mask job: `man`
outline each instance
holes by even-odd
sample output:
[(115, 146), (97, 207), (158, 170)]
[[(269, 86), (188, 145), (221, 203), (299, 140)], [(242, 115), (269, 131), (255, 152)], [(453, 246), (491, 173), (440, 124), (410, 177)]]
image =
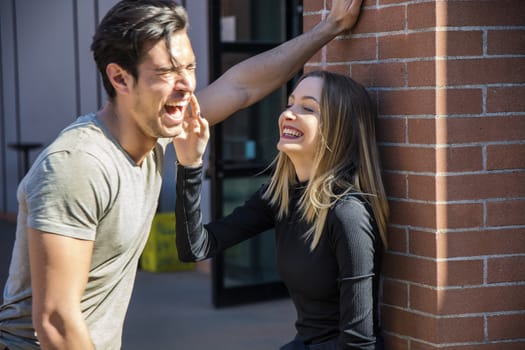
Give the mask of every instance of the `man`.
[(138, 260), (145, 244), (158, 201), (165, 147), (175, 137), (183, 138), (187, 121), (186, 112), (190, 105), (194, 116), (200, 110), (211, 124), (219, 122), (237, 110), (249, 106), (289, 80), (315, 52), (337, 35), (351, 28), (358, 18), (361, 0), (334, 0), (332, 10), (327, 18), (310, 31), (272, 50), (240, 63), (194, 96), (195, 84), (195, 58), (187, 33), (187, 16), (184, 9), (169, 0), (123, 0), (110, 9), (98, 27), (92, 43), (92, 50), (108, 96), (108, 102), (100, 111), (80, 117), (60, 133), (55, 141), (40, 154), (18, 189), (19, 209), (16, 238), (10, 270), (0, 314), (0, 349), (120, 349), (123, 324), (133, 286)]

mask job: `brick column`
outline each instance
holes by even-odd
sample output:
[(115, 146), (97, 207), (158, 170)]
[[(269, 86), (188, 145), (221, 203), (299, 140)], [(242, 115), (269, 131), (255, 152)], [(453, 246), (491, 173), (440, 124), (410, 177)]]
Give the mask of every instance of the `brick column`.
[[(384, 176), (391, 207), (390, 248), (385, 257), (382, 317), (389, 350), (405, 349), (512, 350), (525, 349), (525, 0), (365, 0), (362, 15), (351, 39), (342, 35), (325, 47), (306, 65), (306, 70), (322, 68), (349, 75), (366, 86), (377, 100), (380, 113), (379, 134)], [(329, 0), (304, 0), (304, 21), (306, 30), (319, 21), (330, 4)]]

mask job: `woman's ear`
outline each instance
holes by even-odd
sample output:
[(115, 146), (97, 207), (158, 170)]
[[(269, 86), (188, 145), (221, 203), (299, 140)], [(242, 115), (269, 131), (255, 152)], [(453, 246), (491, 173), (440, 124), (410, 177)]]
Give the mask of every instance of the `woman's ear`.
[(108, 78), (115, 90), (117, 94), (127, 94), (130, 92), (131, 86), (133, 79), (131, 75), (124, 69), (116, 63), (109, 63), (106, 68), (106, 73)]

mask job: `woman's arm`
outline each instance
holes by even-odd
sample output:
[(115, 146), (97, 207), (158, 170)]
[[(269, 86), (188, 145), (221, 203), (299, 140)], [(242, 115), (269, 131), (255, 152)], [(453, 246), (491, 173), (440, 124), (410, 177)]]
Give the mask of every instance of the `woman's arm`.
[(259, 192), (255, 193), (244, 205), (238, 207), (228, 216), (204, 226), (202, 220), (200, 198), (202, 178), (202, 167), (185, 167), (179, 164), (177, 168), (176, 191), (176, 241), (179, 257), (183, 261), (198, 261), (211, 257), (227, 248), (252, 237), (273, 227), (273, 215), (269, 206), (261, 197)]
[(375, 344), (376, 339), (375, 328), (375, 311), (376, 304), (374, 287), (375, 271), (377, 270), (375, 265), (377, 250), (378, 234), (372, 219), (364, 204), (354, 197), (347, 200), (339, 202), (334, 209), (329, 225), (335, 252), (339, 267), (340, 303), (340, 326), (341, 332), (338, 342), (340, 349), (376, 349)]

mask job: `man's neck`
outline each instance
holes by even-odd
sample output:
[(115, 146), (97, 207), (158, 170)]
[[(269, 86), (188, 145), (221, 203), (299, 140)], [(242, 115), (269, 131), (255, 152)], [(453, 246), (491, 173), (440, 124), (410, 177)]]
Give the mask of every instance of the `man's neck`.
[(131, 117), (123, 112), (114, 101), (109, 101), (98, 113), (98, 117), (104, 124), (111, 134), (117, 141), (120, 145), (137, 164), (137, 165), (141, 165), (144, 159), (153, 148), (157, 140), (147, 136), (138, 128)]

